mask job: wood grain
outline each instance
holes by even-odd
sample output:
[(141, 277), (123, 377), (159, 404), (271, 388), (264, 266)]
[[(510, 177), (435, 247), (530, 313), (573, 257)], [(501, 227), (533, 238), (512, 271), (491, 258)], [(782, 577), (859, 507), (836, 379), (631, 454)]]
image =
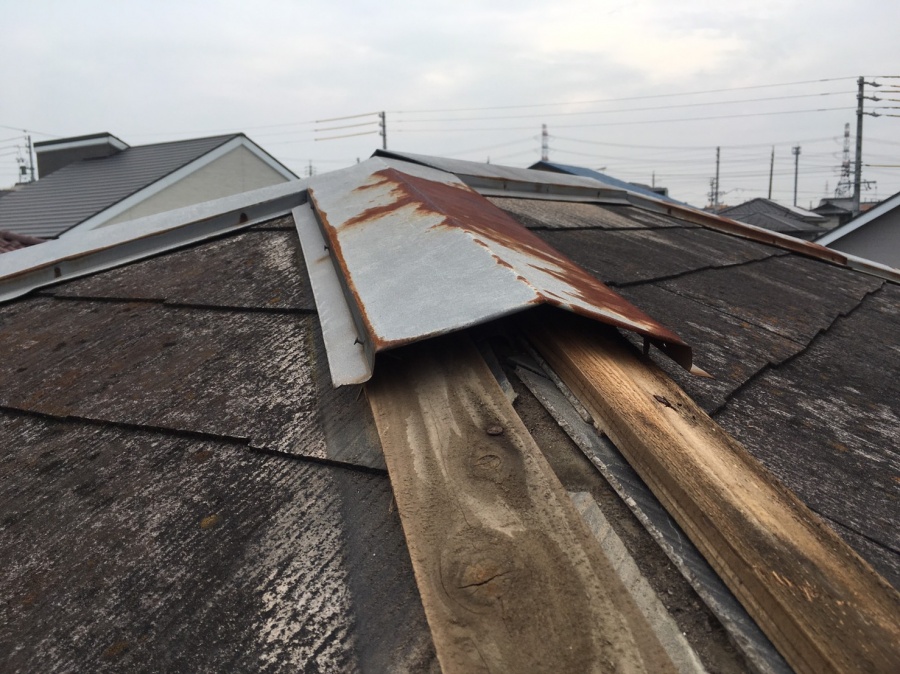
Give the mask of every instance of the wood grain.
[(381, 359), (367, 388), (425, 610), (443, 672), (672, 672), (673, 666), (535, 444), (471, 342), (464, 336), (456, 335), (415, 345)]
[(617, 333), (563, 317), (551, 327), (532, 320), (526, 324), (526, 331), (543, 356), (592, 413), (601, 430), (605, 431), (797, 672), (900, 672), (900, 595), (737, 442), (724, 432), (652, 362), (639, 356)]

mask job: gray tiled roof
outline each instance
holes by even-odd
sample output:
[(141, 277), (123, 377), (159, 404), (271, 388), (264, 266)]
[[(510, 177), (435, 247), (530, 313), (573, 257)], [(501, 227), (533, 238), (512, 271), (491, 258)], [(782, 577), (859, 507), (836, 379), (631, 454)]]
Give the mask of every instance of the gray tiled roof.
[(820, 233), (824, 229), (819, 225), (825, 222), (825, 218), (813, 212), (779, 204), (770, 200), (761, 198), (756, 198), (742, 204), (720, 210), (719, 214), (747, 223), (775, 231), (795, 235), (806, 233)]
[(40, 237), (54, 237), (113, 205), (218, 147), (237, 135), (231, 134), (220, 136), (132, 147), (108, 158), (83, 160), (65, 167), (4, 197), (0, 203), (0, 228), (22, 234)]

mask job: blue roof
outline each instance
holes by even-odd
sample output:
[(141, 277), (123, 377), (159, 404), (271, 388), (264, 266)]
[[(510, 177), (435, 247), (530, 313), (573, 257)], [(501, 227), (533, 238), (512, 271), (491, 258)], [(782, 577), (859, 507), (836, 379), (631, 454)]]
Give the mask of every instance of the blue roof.
[(598, 171), (582, 167), (546, 161), (539, 161), (528, 168), (534, 169), (552, 171), (591, 178), (615, 188), (626, 190), (643, 195), (681, 205), (689, 205), (641, 186), (614, 178)]

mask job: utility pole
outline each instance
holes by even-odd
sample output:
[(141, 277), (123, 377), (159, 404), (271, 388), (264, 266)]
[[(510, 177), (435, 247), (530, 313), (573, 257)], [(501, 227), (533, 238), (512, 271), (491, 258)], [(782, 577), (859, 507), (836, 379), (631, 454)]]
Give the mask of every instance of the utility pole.
[(720, 170), (720, 147), (716, 146), (716, 168), (713, 195), (713, 208), (716, 213), (719, 211), (719, 202), (720, 184), (719, 180)]
[(549, 139), (548, 132), (546, 124), (542, 124), (541, 145), (541, 160), (545, 162), (549, 161)]
[(30, 175), (30, 182), (34, 182), (36, 180), (35, 175), (34, 157), (32, 140), (30, 134), (26, 136), (27, 142), (28, 156)]
[(770, 170), (768, 192), (768, 199), (771, 200), (772, 196), (774, 165), (775, 150), (774, 146), (772, 146), (770, 158)]
[(379, 112), (380, 123), (380, 134), (383, 140), (382, 147), (383, 150), (387, 150), (387, 138), (386, 115), (386, 111)]
[(860, 212), (861, 192), (862, 183), (861, 179), (862, 169), (863, 118), (865, 114), (875, 117), (880, 116), (875, 112), (864, 113), (864, 100), (868, 100), (879, 101), (880, 99), (874, 96), (868, 97), (865, 96), (865, 84), (875, 87), (882, 86), (874, 82), (866, 82), (864, 77), (858, 77), (857, 112), (857, 126), (855, 160), (854, 187), (852, 210), (854, 216)]
[(792, 152), (795, 158), (794, 192), (793, 203), (794, 207), (798, 206), (797, 205), (798, 177), (799, 158), (801, 151), (801, 147), (800, 145), (792, 147)]

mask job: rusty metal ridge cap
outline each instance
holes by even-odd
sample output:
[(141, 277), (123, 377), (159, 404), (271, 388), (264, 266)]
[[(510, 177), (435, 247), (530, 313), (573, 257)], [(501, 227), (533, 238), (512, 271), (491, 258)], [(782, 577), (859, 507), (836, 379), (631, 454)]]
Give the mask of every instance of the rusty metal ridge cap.
[(388, 161), (392, 160), (422, 166), (461, 177), (478, 178), (515, 181), (524, 183), (565, 187), (576, 187), (618, 189), (590, 177), (542, 171), (534, 169), (515, 167), (499, 164), (494, 164), (398, 151), (376, 150), (372, 157)]
[[(371, 364), (375, 353), (482, 323), (544, 303), (640, 334), (684, 367), (691, 370), (691, 349), (681, 338), (632, 305), (557, 250), (516, 222), (453, 174), (435, 168), (377, 156), (355, 167), (313, 179), (309, 188), (309, 203), (322, 238), (316, 240), (315, 264), (329, 262), (337, 273), (337, 283), (332, 283), (331, 297), (343, 295), (354, 323), (353, 329), (346, 323), (339, 343), (361, 342)], [(334, 379), (334, 384), (356, 383)]]
[(462, 174), (456, 174), (464, 183), (484, 196), (495, 196), (512, 195), (533, 196), (537, 198), (560, 198), (577, 197), (581, 199), (588, 198), (606, 203), (628, 203), (628, 193), (624, 190), (606, 186), (598, 183), (596, 187), (575, 185), (555, 185), (508, 178)]
[(720, 215), (665, 202), (657, 202), (648, 198), (629, 195), (629, 200), (633, 205), (661, 214), (673, 216), (695, 224), (753, 241), (770, 245), (815, 259), (851, 269), (900, 284), (900, 270), (877, 262), (832, 249), (815, 242), (808, 241), (729, 218)]
[(108, 269), (232, 231), (249, 227), (256, 223), (286, 214), (306, 199), (306, 181), (290, 181), (248, 192), (75, 234), (7, 253), (0, 257), (0, 302), (5, 302), (51, 284)]
[[(628, 204), (653, 212), (679, 218), (688, 222), (847, 268), (895, 282), (899, 282), (900, 271), (874, 262), (843, 253), (814, 242), (807, 241), (670, 201), (658, 199), (629, 190), (610, 187), (592, 178), (485, 164), (484, 171), (478, 171), (479, 162), (454, 160), (410, 153), (377, 150), (373, 156), (408, 162), (454, 174), (466, 184), (484, 196), (505, 196), (523, 198), (592, 202), (604, 204)], [(566, 175), (566, 181), (560, 182), (559, 175)]]

